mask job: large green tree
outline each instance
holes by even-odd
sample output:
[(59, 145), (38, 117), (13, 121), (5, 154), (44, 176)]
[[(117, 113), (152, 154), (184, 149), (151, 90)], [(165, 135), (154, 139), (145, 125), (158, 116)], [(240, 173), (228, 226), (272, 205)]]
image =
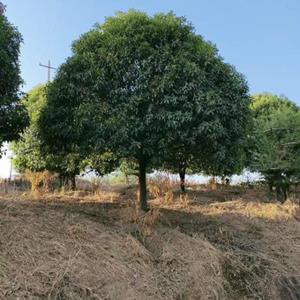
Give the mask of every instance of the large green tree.
[(297, 105), (285, 97), (268, 94), (260, 94), (254, 96), (251, 106), (253, 112), (255, 125), (254, 138), (255, 136), (255, 145), (250, 166), (253, 170), (261, 172), (265, 177), (270, 187), (275, 186), (277, 195), (277, 199), (283, 201), (287, 199), (289, 186), (294, 180), (297, 181), (300, 177), (300, 110)]
[[(5, 15), (5, 6), (0, 2), (0, 149), (4, 141), (10, 141), (18, 138), (19, 132), (26, 126), (27, 122), (26, 112), (24, 108), (20, 103), (20, 94), (19, 89), (22, 82), (20, 75), (19, 59), (20, 49), (20, 45), (22, 41), (22, 38), (16, 27), (15, 27), (10, 23)], [(1, 157), (1, 150), (0, 155)]]
[[(189, 147), (197, 145), (200, 157), (212, 152), (224, 142), (225, 144), (236, 143), (243, 132), (244, 124), (248, 114), (248, 103), (247, 86), (242, 76), (237, 73), (234, 68), (224, 63), (214, 46), (195, 33), (193, 28), (189, 22), (172, 14), (157, 14), (153, 18), (142, 12), (130, 11), (106, 19), (104, 24), (98, 25), (73, 44), (73, 55), (60, 69), (57, 76), (50, 89), (41, 121), (41, 135), (46, 143), (53, 151), (77, 146), (83, 151), (110, 151), (122, 158), (128, 159), (137, 163), (139, 171), (140, 201), (142, 210), (147, 210), (146, 169), (162, 165), (171, 147), (185, 145)], [(224, 158), (225, 152), (219, 151), (218, 155)]]

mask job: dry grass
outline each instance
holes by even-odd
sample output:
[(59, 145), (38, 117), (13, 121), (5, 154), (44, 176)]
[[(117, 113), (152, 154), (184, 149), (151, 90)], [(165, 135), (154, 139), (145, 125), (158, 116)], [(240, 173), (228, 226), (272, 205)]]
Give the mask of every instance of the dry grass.
[[(152, 233), (151, 238), (159, 237), (160, 254), (154, 254), (138, 239), (128, 231), (122, 230), (119, 226), (105, 223), (109, 212), (104, 216), (100, 212), (96, 215), (92, 214), (93, 218), (88, 217), (93, 210), (87, 211), (69, 211), (67, 207), (57, 204), (45, 204), (28, 202), (18, 203), (10, 201), (2, 201), (0, 227), (1, 232), (0, 263), (0, 299), (41, 299), (45, 298), (54, 299), (183, 299), (184, 295), (200, 295), (212, 297), (222, 292), (221, 276), (217, 253), (209, 243), (189, 237), (176, 230), (157, 234)], [(142, 217), (143, 226), (153, 227), (157, 219), (154, 213)], [(194, 271), (197, 275), (194, 279)]]
[(293, 220), (300, 217), (299, 205), (295, 203), (288, 201), (284, 204), (274, 203), (264, 203), (248, 201), (247, 202), (242, 199), (238, 199), (240, 200), (229, 201), (221, 203), (214, 203), (197, 207), (193, 207), (193, 211), (198, 211), (204, 214), (211, 215), (220, 215), (229, 214), (238, 215), (252, 219), (259, 218), (263, 219), (265, 221), (282, 221)]
[(50, 171), (33, 172), (29, 170), (27, 170), (24, 175), (25, 179), (29, 181), (31, 185), (31, 192), (37, 194), (41, 192), (48, 193), (51, 182), (52, 182), (56, 179), (56, 175), (49, 172)]
[[(300, 299), (300, 215), (298, 205), (290, 202), (283, 205), (275, 203), (259, 203), (257, 198), (261, 192), (249, 191), (244, 195), (232, 189), (212, 193), (203, 189), (190, 191), (187, 195), (183, 196), (174, 192), (172, 201), (152, 200), (152, 209), (144, 215), (137, 210), (135, 200), (136, 187), (119, 187), (106, 188), (97, 193), (79, 191), (72, 193), (43, 194), (39, 200), (29, 201), (30, 195), (13, 194), (8, 201), (8, 194), (0, 196), (0, 299), (185, 299)], [(225, 199), (230, 196), (235, 200), (216, 203), (212, 198)]]
[(150, 197), (155, 198), (153, 199), (162, 198), (166, 196), (166, 195), (171, 193), (174, 188), (178, 185), (178, 181), (173, 179), (170, 175), (164, 174), (166, 175), (161, 174), (163, 175), (157, 175), (153, 177), (148, 180), (148, 188)]

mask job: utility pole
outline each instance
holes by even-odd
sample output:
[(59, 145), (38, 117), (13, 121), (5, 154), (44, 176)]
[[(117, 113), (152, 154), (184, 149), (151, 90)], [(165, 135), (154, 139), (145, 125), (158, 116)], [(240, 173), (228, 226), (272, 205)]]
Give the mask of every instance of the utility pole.
[(4, 15), (6, 8), (6, 6), (0, 2), (0, 15)]
[(50, 82), (51, 76), (51, 70), (56, 70), (56, 68), (52, 67), (49, 59), (48, 61), (48, 65), (44, 65), (40, 63), (39, 66), (44, 67), (48, 69), (48, 82)]

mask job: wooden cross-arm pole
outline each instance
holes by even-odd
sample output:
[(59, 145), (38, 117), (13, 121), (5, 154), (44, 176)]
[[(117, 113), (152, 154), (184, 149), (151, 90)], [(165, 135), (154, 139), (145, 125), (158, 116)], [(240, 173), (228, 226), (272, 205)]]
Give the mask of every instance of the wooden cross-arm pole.
[(48, 64), (49, 65), (45, 65), (40, 63), (39, 66), (44, 67), (48, 69), (48, 82), (50, 81), (51, 77), (51, 69), (54, 70), (56, 70), (56, 68), (52, 67), (49, 59)]

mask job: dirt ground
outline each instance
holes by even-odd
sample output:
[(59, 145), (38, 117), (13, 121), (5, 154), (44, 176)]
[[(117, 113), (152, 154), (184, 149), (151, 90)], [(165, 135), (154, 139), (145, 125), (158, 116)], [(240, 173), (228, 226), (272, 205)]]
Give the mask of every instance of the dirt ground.
[(135, 209), (136, 186), (102, 187), (96, 194), (84, 191), (32, 195), (27, 192), (0, 193), (0, 299), (159, 299), (300, 299), (300, 217), (299, 204), (289, 201), (284, 204), (269, 201), (263, 188), (226, 187), (213, 191), (203, 186), (191, 186), (185, 198), (176, 191), (162, 196), (157, 195), (150, 200), (151, 211), (143, 215)]

